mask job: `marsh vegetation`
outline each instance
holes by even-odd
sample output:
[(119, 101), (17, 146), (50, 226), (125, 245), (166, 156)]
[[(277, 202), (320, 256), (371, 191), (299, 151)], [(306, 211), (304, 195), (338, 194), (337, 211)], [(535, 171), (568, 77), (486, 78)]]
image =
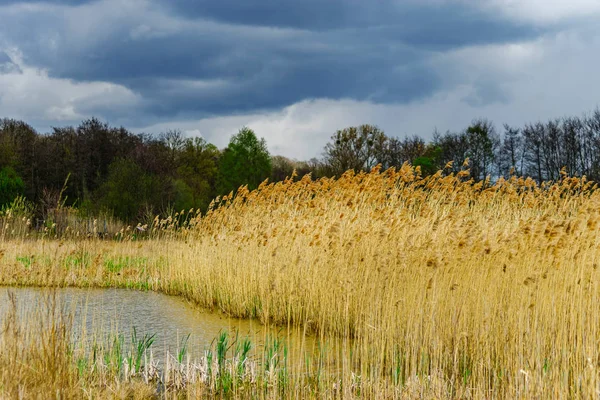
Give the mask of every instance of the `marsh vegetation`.
[[(240, 374), (239, 356), (227, 335), (227, 354), (213, 347), (211, 359), (196, 361), (206, 369), (215, 362), (227, 371), (227, 383), (203, 376), (186, 385), (170, 385), (162, 377), (162, 393), (145, 379), (146, 365), (131, 364), (126, 373), (84, 357), (85, 373), (78, 371), (78, 354), (67, 339), (69, 325), (52, 313), (44, 320), (53, 328), (33, 333), (38, 325), (7, 320), (0, 357), (3, 372), (0, 390), (6, 396), (21, 393), (61, 393), (61, 397), (230, 395), (244, 397), (549, 398), (589, 398), (598, 395), (600, 319), (599, 229), (600, 195), (592, 182), (562, 174), (559, 180), (540, 184), (517, 176), (492, 182), (471, 180), (467, 170), (452, 173), (450, 167), (424, 178), (418, 169), (406, 164), (399, 169), (345, 174), (338, 179), (293, 178), (216, 199), (205, 213), (182, 211), (143, 227), (125, 227), (109, 239), (79, 235), (76, 230), (29, 235), (24, 217), (15, 214), (2, 217), (0, 283), (7, 286), (106, 287), (150, 290), (181, 297), (196, 306), (233, 317), (254, 319), (265, 325), (295, 329), (324, 343), (336, 343), (299, 361), (285, 364), (285, 351), (273, 337), (267, 355), (254, 358)], [(26, 339), (33, 335), (39, 343), (34, 346)], [(102, 351), (115, 351), (110, 341)], [(173, 371), (189, 368), (173, 363)]]

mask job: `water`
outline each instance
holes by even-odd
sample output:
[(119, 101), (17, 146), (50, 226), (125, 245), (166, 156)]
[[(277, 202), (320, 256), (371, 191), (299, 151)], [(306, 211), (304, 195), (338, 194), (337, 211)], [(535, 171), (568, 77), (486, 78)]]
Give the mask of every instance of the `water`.
[(73, 315), (73, 325), (76, 334), (86, 331), (84, 336), (99, 335), (108, 338), (117, 334), (123, 334), (126, 341), (130, 339), (134, 326), (138, 337), (143, 337), (144, 334), (155, 335), (155, 340), (152, 349), (157, 358), (163, 356), (167, 351), (175, 355), (189, 333), (189, 338), (187, 342), (188, 352), (193, 358), (201, 356), (222, 331), (226, 330), (232, 335), (237, 331), (240, 337), (248, 336), (255, 346), (260, 346), (267, 335), (284, 338), (288, 345), (301, 352), (308, 351), (315, 346), (315, 339), (308, 337), (304, 337), (300, 332), (266, 327), (255, 320), (229, 318), (221, 314), (203, 311), (193, 307), (182, 299), (153, 292), (145, 292), (123, 289), (88, 289), (66, 288), (54, 289), (32, 288), (0, 288), (0, 323), (10, 308), (9, 292), (15, 293), (19, 315), (25, 315), (36, 307), (43, 307), (45, 298), (55, 292), (62, 308)]

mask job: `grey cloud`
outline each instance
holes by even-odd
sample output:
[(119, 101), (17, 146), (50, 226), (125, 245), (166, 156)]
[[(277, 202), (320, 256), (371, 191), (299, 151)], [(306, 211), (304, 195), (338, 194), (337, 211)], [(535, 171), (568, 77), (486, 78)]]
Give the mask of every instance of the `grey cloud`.
[(501, 82), (494, 81), (489, 79), (485, 80), (480, 79), (474, 82), (472, 88), (472, 92), (467, 95), (462, 100), (472, 107), (478, 107), (487, 106), (496, 103), (502, 103), (507, 104), (510, 100), (510, 96), (502, 86)]
[[(77, 113), (95, 115), (133, 126), (142, 126), (180, 118), (200, 118), (276, 110), (309, 99), (319, 99), (368, 101), (375, 104), (406, 104), (425, 99), (448, 87), (446, 71), (428, 62), (432, 56), (466, 46), (505, 43), (532, 39), (545, 32), (541, 28), (512, 22), (504, 17), (488, 14), (463, 2), (428, 2), (383, 0), (375, 2), (354, 0), (200, 0), (136, 0), (134, 7), (112, 0), (96, 1), (39, 1), (34, 9), (6, 8), (2, 5), (31, 3), (24, 1), (0, 1), (0, 51), (4, 43), (19, 50), (26, 65), (47, 71), (50, 78), (66, 79), (75, 82), (109, 82), (133, 91), (141, 100), (126, 110), (106, 102), (98, 104), (90, 100), (76, 105)], [(510, 100), (509, 94), (485, 76), (467, 101), (479, 106)], [(7, 73), (14, 63), (3, 59), (0, 52), (0, 74)]]
[(19, 73), (23, 72), (19, 66), (18, 66), (6, 52), (2, 51), (0, 51), (0, 74)]

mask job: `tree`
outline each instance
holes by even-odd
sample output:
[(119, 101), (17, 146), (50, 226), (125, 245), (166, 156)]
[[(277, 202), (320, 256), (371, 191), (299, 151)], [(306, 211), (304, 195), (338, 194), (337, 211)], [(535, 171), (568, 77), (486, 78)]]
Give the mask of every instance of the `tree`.
[(536, 124), (528, 124), (524, 127), (523, 132), (525, 156), (525, 160), (526, 164), (525, 168), (526, 174), (535, 178), (540, 182), (546, 178), (543, 167), (543, 155), (542, 146), (544, 139), (544, 125), (540, 123)]
[(422, 154), (412, 160), (412, 165), (415, 167), (420, 167), (422, 176), (426, 176), (435, 174), (441, 167), (440, 164), (440, 158), (442, 150), (439, 146), (431, 145), (427, 145)]
[(218, 186), (220, 194), (226, 194), (237, 189), (243, 185), (247, 185), (250, 190), (257, 188), (261, 182), (270, 177), (272, 168), (271, 158), (264, 138), (258, 139), (254, 131), (244, 126), (237, 134), (232, 137), (227, 148), (223, 151), (219, 161), (219, 181)]
[(302, 177), (307, 174), (314, 172), (310, 166), (308, 162), (292, 160), (283, 156), (273, 156), (272, 159), (272, 166), (271, 181), (276, 182), (282, 181), (287, 178), (291, 177), (295, 169), (297, 177)]
[(511, 127), (507, 124), (504, 125), (505, 131), (504, 135), (497, 159), (498, 165), (498, 174), (507, 177), (512, 173), (522, 177), (523, 173), (523, 166), (524, 151), (523, 140), (520, 129)]
[(175, 206), (177, 210), (195, 208), (205, 209), (215, 195), (215, 188), (217, 173), (217, 163), (219, 151), (215, 146), (206, 142), (203, 138), (195, 137), (184, 140), (179, 149), (177, 175), (179, 179), (175, 187), (177, 193)]
[(287, 178), (291, 177), (294, 171), (295, 167), (295, 162), (283, 156), (278, 156), (272, 157), (272, 166), (271, 181), (276, 182), (283, 181)]
[(11, 119), (0, 119), (0, 168), (7, 166), (12, 167), (19, 176), (23, 178), (24, 188), (24, 193), (30, 197), (35, 197), (38, 192), (38, 188), (36, 185), (36, 179), (38, 159), (37, 152), (38, 133), (32, 127), (25, 122)]
[(152, 186), (148, 175), (136, 164), (130, 160), (120, 159), (111, 163), (107, 180), (99, 189), (100, 198), (99, 202), (102, 207), (112, 211), (115, 216), (125, 221), (132, 221), (138, 217), (142, 206), (146, 204)]
[(160, 141), (164, 143), (169, 150), (170, 154), (170, 162), (175, 166), (177, 154), (182, 150), (185, 144), (186, 140), (183, 134), (180, 130), (168, 130), (159, 136)]
[(582, 173), (592, 180), (596, 181), (600, 180), (600, 108), (597, 108), (592, 114), (585, 117), (583, 121), (582, 157), (584, 166)]
[(18, 156), (18, 150), (13, 138), (7, 130), (0, 128), (0, 168), (9, 166), (13, 167), (19, 163)]
[(452, 172), (459, 172), (464, 161), (468, 157), (469, 151), (469, 142), (465, 131), (456, 133), (447, 131), (446, 133), (442, 135), (436, 131), (433, 138), (432, 145), (440, 150), (437, 155), (438, 159), (438, 169), (444, 167), (447, 163), (452, 162)]
[(0, 170), (0, 208), (11, 203), (13, 201), (19, 196), (23, 194), (25, 187), (23, 180), (19, 177), (15, 170), (11, 167), (5, 167)]
[(350, 127), (337, 131), (332, 135), (331, 140), (325, 147), (325, 163), (330, 167), (334, 174), (339, 175), (351, 169), (357, 172), (361, 170), (369, 170), (377, 164), (384, 164), (386, 156), (386, 147), (388, 139), (384, 132), (374, 125), (365, 125), (367, 124), (356, 127)]
[(498, 146), (499, 139), (491, 122), (484, 119), (474, 121), (467, 129), (466, 134), (468, 146), (467, 156), (469, 159), (469, 166), (471, 170), (471, 177), (482, 180), (492, 173), (492, 164), (494, 160), (495, 151)]
[(424, 157), (427, 150), (426, 142), (421, 138), (415, 135), (411, 137), (406, 137), (402, 140), (396, 137), (389, 138), (386, 144), (384, 162), (382, 163), (384, 170), (393, 167), (399, 168), (406, 162), (414, 165), (415, 160)]

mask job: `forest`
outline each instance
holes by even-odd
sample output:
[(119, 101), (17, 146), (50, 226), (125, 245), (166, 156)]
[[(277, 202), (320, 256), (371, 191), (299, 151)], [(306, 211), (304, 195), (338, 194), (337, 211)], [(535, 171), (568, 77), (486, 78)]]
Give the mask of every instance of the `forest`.
[(340, 176), (346, 170), (367, 171), (380, 163), (383, 170), (393, 167), (398, 169), (405, 163), (413, 164), (424, 177), (444, 168), (446, 172), (457, 172), (467, 167), (473, 179), (491, 182), (502, 176), (529, 176), (538, 182), (559, 180), (562, 171), (570, 176), (585, 176), (592, 181), (600, 178), (600, 109), (580, 116), (571, 116), (530, 123), (517, 127), (504, 124), (500, 130), (488, 119), (476, 119), (462, 131), (434, 132), (430, 141), (415, 135), (400, 137), (368, 124), (340, 129), (332, 134), (320, 157), (309, 160), (295, 160), (269, 153), (266, 141), (251, 129), (243, 127), (231, 139), (226, 148), (220, 149), (200, 137), (187, 137), (179, 130), (169, 130), (158, 135), (134, 133), (124, 127), (113, 127), (96, 118), (85, 120), (78, 126), (53, 127), (51, 132), (40, 133), (25, 121), (6, 118), (0, 120), (0, 210), (26, 208), (37, 225), (43, 224), (51, 211), (64, 206), (76, 211), (80, 217), (108, 217), (131, 223), (147, 221), (157, 215), (170, 215), (177, 211), (193, 209), (205, 211), (214, 198), (232, 193), (245, 184), (251, 191), (267, 179), (271, 182), (282, 181), (293, 174), (300, 177), (310, 173), (312, 178)]

